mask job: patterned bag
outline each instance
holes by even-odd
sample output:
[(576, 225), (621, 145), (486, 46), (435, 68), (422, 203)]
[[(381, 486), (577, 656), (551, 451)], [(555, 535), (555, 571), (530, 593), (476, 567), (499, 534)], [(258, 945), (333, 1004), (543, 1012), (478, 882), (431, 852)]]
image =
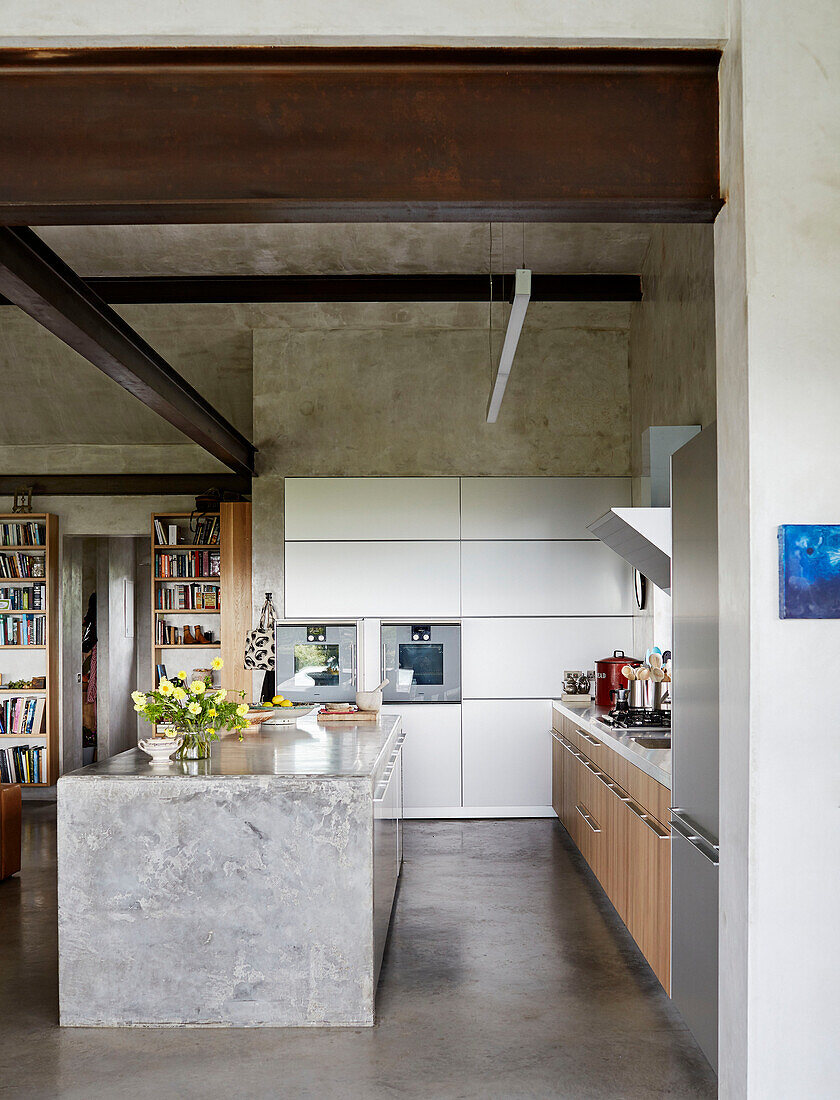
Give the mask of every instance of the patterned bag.
[(275, 667), (275, 648), (274, 625), (278, 617), (272, 599), (272, 592), (267, 592), (265, 601), (261, 614), (258, 628), (250, 630), (246, 633), (245, 650), (245, 669), (273, 671)]

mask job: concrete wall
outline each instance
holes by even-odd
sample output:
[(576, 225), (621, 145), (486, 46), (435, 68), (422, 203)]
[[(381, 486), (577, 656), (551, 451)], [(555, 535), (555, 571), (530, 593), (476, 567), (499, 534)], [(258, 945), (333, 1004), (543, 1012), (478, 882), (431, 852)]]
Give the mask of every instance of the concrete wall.
[[(484, 421), (491, 381), (487, 306), (396, 305), (300, 306), (286, 311), (293, 326), (258, 329), (254, 334), (254, 428), (260, 474), (253, 489), (253, 607), (258, 615), (266, 588), (272, 590), (281, 615), (283, 544), (283, 480), (284, 476), (581, 475), (626, 476), (630, 469), (627, 352), (628, 305), (536, 304), (528, 315), (499, 420), (494, 426)], [(494, 317), (495, 353), (506, 321), (500, 306)]]
[(315, 0), (306, 6), (286, 0), (239, 0), (235, 5), (217, 0), (193, 0), (178, 4), (155, 0), (139, 5), (112, 4), (109, 0), (76, 0), (71, 6), (57, 7), (46, 0), (9, 0), (4, 6), (3, 34), (10, 43), (73, 42), (105, 39), (110, 45), (133, 36), (153, 41), (175, 36), (175, 41), (206, 39), (260, 41), (354, 42), (387, 41), (429, 42), (459, 40), (479, 44), (500, 40), (564, 41), (589, 43), (634, 42), (684, 44), (721, 43), (727, 36), (727, 16), (725, 0), (642, 0), (634, 4), (621, 0), (567, 0), (561, 6), (548, 0), (521, 0), (513, 5), (488, 5), (479, 0), (419, 4), (406, 0), (384, 4), (379, 0)]
[(840, 27), (834, 0), (792, 6), (782, 0), (732, 0), (732, 39), (722, 69), (722, 180), (728, 202), (715, 227), (718, 389), (721, 636), (721, 1096), (763, 1099), (801, 1096), (823, 1100), (840, 1095), (837, 923), (840, 894), (835, 844), (840, 831), (837, 723), (826, 719), (823, 691), (779, 691), (789, 670), (820, 668), (820, 684), (835, 684), (840, 677), (836, 621), (780, 621), (776, 533), (779, 523), (840, 523), (836, 470), (840, 459), (840, 370), (837, 358), (840, 328), (836, 297), (840, 214), (835, 161), (840, 137)]
[(714, 261), (714, 234), (712, 226), (669, 225), (654, 227), (643, 268), (643, 301), (632, 305), (628, 352), (631, 404), (631, 458), (633, 475), (641, 476), (641, 440), (643, 431), (653, 425), (699, 424), (704, 428), (716, 418)]

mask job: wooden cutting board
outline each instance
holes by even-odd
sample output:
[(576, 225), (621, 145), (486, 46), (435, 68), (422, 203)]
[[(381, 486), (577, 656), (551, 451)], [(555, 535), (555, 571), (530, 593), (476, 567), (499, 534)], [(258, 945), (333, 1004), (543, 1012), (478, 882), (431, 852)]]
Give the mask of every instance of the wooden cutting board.
[(373, 711), (364, 711), (361, 710), (350, 713), (331, 712), (327, 713), (317, 712), (317, 721), (327, 723), (343, 721), (364, 722), (376, 722), (379, 716), (379, 712)]

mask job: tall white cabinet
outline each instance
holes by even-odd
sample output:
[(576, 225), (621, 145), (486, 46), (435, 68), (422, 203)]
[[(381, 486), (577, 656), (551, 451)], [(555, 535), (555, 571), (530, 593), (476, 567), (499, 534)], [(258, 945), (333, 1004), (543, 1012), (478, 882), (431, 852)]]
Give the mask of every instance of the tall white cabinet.
[[(632, 645), (632, 591), (629, 567), (587, 532), (586, 525), (612, 507), (630, 505), (630, 480), (623, 478), (295, 478), (286, 479), (285, 617), (443, 620), (462, 622), (462, 704), (420, 704), (387, 707), (403, 716), (405, 813), (408, 817), (551, 816), (550, 700), (561, 692), (564, 668), (590, 669), (597, 658)], [(374, 686), (376, 660), (366, 651), (365, 686)]]

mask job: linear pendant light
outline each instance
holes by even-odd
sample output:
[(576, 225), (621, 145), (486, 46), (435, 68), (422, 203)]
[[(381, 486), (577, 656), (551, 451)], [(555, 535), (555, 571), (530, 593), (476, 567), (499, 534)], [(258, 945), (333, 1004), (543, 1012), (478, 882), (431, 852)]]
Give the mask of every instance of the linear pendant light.
[(520, 268), (515, 271), (514, 294), (498, 368), (487, 410), (487, 423), (493, 423), (497, 420), (531, 295), (531, 269)]

